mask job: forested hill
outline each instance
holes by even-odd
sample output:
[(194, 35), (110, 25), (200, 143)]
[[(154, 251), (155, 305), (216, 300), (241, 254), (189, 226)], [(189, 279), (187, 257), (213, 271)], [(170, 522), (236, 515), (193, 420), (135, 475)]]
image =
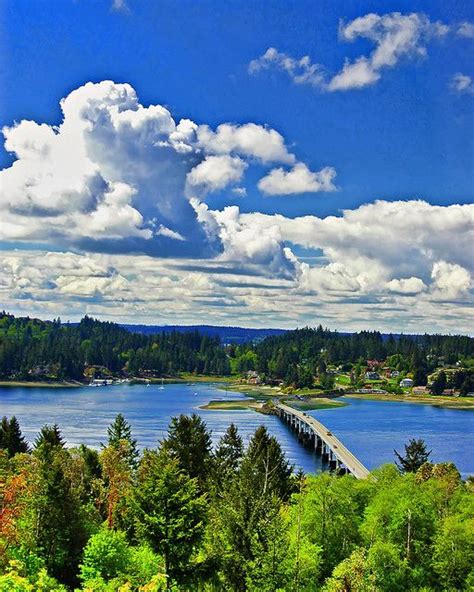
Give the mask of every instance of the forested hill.
[(352, 334), (342, 334), (319, 328), (307, 328), (294, 330), (279, 336), (269, 337), (255, 346), (257, 371), (271, 378), (283, 379), (287, 384), (297, 384), (302, 385), (311, 380), (315, 372), (324, 373), (326, 366), (331, 365), (365, 367), (368, 361), (384, 361), (389, 367), (413, 373), (416, 384), (426, 384), (426, 376), (439, 366), (454, 365), (461, 360), (472, 359), (474, 355), (474, 339), (468, 336), (418, 335), (384, 335), (376, 331), (363, 331)]
[(39, 379), (69, 379), (84, 380), (91, 377), (122, 376), (173, 376), (183, 372), (212, 375), (241, 374), (253, 369), (268, 379), (282, 379), (287, 385), (302, 386), (313, 384), (315, 375), (324, 374), (329, 366), (365, 367), (368, 360), (376, 360), (400, 371), (413, 373), (415, 384), (426, 384), (426, 375), (438, 367), (474, 357), (474, 339), (467, 336), (424, 335), (420, 336), (384, 335), (378, 332), (363, 331), (355, 334), (336, 333), (320, 327), (299, 329), (269, 336), (260, 341), (226, 345), (218, 335), (209, 335), (195, 331), (171, 331), (149, 334), (129, 330), (121, 325), (96, 320), (86, 316), (77, 324), (62, 323), (58, 320), (46, 321), (0, 313), (0, 378), (26, 380)]
[(154, 334), (178, 332), (181, 333), (197, 332), (203, 335), (214, 337), (218, 337), (223, 344), (241, 344), (251, 342), (258, 342), (269, 336), (279, 335), (283, 334), (287, 331), (283, 329), (263, 328), (251, 328), (227, 326), (203, 325), (194, 325), (190, 326), (184, 325), (147, 325), (121, 324), (130, 331), (146, 334)]
[(149, 335), (133, 333), (114, 323), (98, 321), (86, 316), (77, 325), (63, 324), (58, 320), (48, 321), (27, 318), (16, 318), (12, 315), (0, 313), (0, 376), (6, 378), (28, 379), (39, 378), (83, 380), (87, 376), (125, 373), (131, 375), (174, 375), (179, 372), (194, 372), (208, 374), (227, 374), (230, 370), (228, 359), (217, 337), (203, 336), (196, 332)]

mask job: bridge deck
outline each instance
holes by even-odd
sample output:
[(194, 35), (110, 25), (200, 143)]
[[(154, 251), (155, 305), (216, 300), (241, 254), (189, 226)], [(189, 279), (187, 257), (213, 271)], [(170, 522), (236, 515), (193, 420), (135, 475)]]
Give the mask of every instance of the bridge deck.
[(279, 402), (276, 407), (281, 410), (292, 415), (302, 421), (311, 428), (332, 451), (333, 453), (347, 469), (352, 474), (357, 478), (367, 478), (370, 474), (367, 468), (341, 443), (339, 439), (335, 436), (320, 422), (314, 418), (300, 411)]

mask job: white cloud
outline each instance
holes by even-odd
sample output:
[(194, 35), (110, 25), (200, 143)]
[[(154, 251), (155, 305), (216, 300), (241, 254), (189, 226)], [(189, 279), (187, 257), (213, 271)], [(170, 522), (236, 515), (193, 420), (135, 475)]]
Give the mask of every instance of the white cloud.
[(391, 292), (408, 295), (413, 294), (418, 294), (422, 292), (426, 289), (426, 285), (424, 283), (420, 278), (414, 277), (409, 278), (393, 279), (387, 283), (387, 287)]
[(251, 61), (248, 68), (250, 74), (256, 74), (262, 70), (266, 70), (274, 68), (285, 71), (295, 84), (308, 84), (317, 87), (324, 85), (324, 72), (319, 64), (314, 64), (308, 56), (304, 56), (300, 59), (296, 59), (271, 47), (261, 56), (257, 59)]
[(221, 155), (219, 156), (208, 156), (199, 164), (190, 171), (187, 176), (187, 184), (193, 188), (201, 188), (205, 192), (222, 190), (230, 184), (240, 182), (248, 165), (238, 156)]
[(462, 94), (474, 94), (474, 82), (470, 76), (460, 73), (456, 73), (453, 77), (451, 81), (451, 88), (456, 92)]
[(112, 3), (111, 8), (113, 11), (125, 13), (129, 13), (131, 11), (130, 10), (125, 0), (112, 0)]
[(474, 38), (474, 23), (466, 21), (463, 21), (459, 26), (457, 30), (457, 35), (461, 37), (470, 38)]
[(336, 190), (333, 180), (336, 175), (335, 169), (331, 167), (326, 167), (318, 172), (313, 172), (303, 163), (297, 163), (290, 171), (286, 171), (282, 168), (273, 169), (269, 173), (258, 182), (258, 187), (264, 194), (271, 195), (283, 195), (298, 194), (308, 192), (331, 192)]
[(0, 171), (0, 212), (2, 216), (0, 239), (36, 241), (108, 252), (143, 252), (153, 255), (209, 256), (218, 254), (223, 248), (218, 236), (205, 231), (189, 201), (190, 197), (224, 189), (227, 185), (241, 182), (247, 168), (254, 163), (267, 167), (272, 163), (294, 164), (296, 158), (288, 150), (283, 137), (274, 129), (253, 123), (220, 125), (215, 130), (183, 118), (177, 125), (168, 109), (160, 105), (145, 106), (140, 103), (135, 91), (130, 85), (103, 81), (83, 85), (60, 101), (64, 121), (57, 127), (26, 120), (4, 129), (5, 148), (17, 157), (12, 166)]
[(457, 264), (450, 263), (441, 260), (436, 262), (433, 266), (431, 276), (433, 279), (433, 286), (436, 297), (449, 300), (457, 298), (466, 293), (469, 289), (471, 285), (471, 277), (468, 270)]
[(402, 58), (424, 57), (427, 53), (426, 45), (431, 39), (444, 37), (449, 32), (449, 27), (438, 21), (432, 22), (423, 14), (414, 13), (406, 15), (396, 12), (383, 15), (371, 13), (340, 25), (339, 32), (341, 40), (351, 43), (360, 38), (369, 39), (376, 47), (368, 57), (364, 55), (352, 60), (346, 59), (342, 70), (331, 77), (323, 66), (312, 62), (309, 56), (296, 59), (271, 47), (261, 57), (249, 63), (249, 72), (254, 74), (272, 68), (286, 72), (295, 84), (307, 84), (329, 92), (363, 88), (377, 82), (381, 77), (382, 70), (397, 65)]
[(238, 197), (245, 197), (247, 193), (246, 188), (244, 187), (236, 187), (232, 188), (232, 193)]
[(197, 127), (197, 138), (204, 151), (210, 154), (228, 154), (233, 153), (243, 156), (257, 159), (264, 163), (279, 162), (291, 164), (295, 161), (295, 157), (288, 152), (284, 139), (276, 130), (252, 123), (242, 125), (222, 124), (217, 127), (216, 131), (211, 130), (207, 124)]

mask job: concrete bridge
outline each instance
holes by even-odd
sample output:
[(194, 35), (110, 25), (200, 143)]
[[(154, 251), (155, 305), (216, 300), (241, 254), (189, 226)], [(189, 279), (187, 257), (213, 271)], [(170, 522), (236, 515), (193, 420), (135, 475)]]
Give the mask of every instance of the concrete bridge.
[(300, 439), (312, 445), (316, 453), (321, 455), (323, 459), (327, 461), (330, 468), (349, 473), (360, 479), (369, 477), (369, 471), (323, 424), (314, 418), (300, 411), (281, 403), (277, 403), (276, 408), (277, 414), (297, 431)]

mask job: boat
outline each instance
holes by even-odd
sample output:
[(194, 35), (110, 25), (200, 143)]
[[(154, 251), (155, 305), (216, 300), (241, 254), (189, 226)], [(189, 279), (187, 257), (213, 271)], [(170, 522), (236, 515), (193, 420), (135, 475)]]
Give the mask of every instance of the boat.
[(164, 390), (164, 380), (162, 377), (161, 382), (161, 386), (159, 388), (160, 390)]

